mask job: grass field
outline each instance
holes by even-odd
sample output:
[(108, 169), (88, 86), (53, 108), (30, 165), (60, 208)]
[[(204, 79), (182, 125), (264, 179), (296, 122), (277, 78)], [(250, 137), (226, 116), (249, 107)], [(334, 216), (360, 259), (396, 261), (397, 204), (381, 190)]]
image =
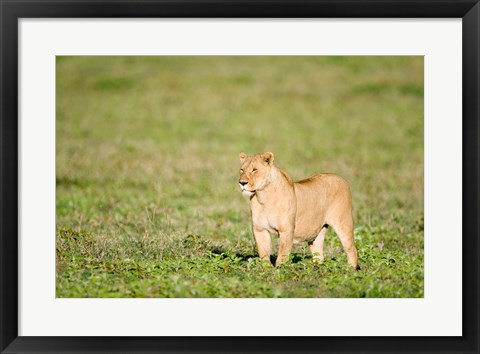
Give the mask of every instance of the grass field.
[[(57, 57), (56, 84), (56, 237), (56, 297), (423, 297), (424, 254), (423, 241), (423, 57)], [(362, 270), (350, 270), (338, 238), (330, 230), (325, 241), (325, 260), (321, 265), (313, 262), (306, 244), (295, 246), (289, 262), (277, 269), (258, 260), (252, 235), (248, 202), (238, 190), (239, 151), (250, 153), (274, 151), (276, 164), (297, 180), (318, 172), (335, 172), (351, 183), (354, 207), (355, 234)]]

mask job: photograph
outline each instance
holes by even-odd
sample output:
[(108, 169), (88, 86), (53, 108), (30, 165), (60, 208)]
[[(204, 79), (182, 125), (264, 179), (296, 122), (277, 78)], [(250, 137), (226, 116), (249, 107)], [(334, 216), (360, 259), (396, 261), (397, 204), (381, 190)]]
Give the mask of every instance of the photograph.
[(47, 0), (23, 1), (1, 0), (1, 149), (2, 210), (0, 224), (0, 354), (61, 353), (343, 353), (479, 353), (479, 180), (480, 0), (378, 1), (355, 0), (263, 1), (135, 1)]
[(424, 56), (55, 56), (55, 173), (56, 181), (55, 296), (61, 298), (424, 298)]

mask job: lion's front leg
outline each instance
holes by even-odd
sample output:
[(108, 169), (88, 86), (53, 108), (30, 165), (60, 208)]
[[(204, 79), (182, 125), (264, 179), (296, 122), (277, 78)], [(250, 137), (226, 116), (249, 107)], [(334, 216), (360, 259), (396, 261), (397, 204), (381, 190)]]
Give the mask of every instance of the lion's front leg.
[(256, 243), (259, 256), (262, 260), (266, 260), (270, 261), (271, 245), (271, 238), (270, 234), (267, 230), (260, 228), (258, 228), (254, 226), (253, 228), (253, 232)]
[(287, 260), (288, 260), (289, 255), (293, 244), (293, 230), (287, 230), (289, 231), (280, 232), (279, 235), (279, 249), (278, 254), (275, 265), (277, 267), (279, 266)]

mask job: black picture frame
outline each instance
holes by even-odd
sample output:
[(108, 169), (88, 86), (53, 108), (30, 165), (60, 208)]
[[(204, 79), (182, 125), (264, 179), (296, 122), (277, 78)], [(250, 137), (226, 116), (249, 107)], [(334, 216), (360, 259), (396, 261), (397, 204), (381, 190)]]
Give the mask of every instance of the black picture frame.
[[(147, 353), (201, 353), (280, 352), (371, 353), (375, 352), (390, 353), (410, 352), (415, 353), (479, 353), (479, 260), (478, 175), (480, 92), (479, 68), (480, 62), (480, 6), (477, 0), (228, 0), (111, 0), (32, 0), (28, 1), (0, 0), (1, 30), (1, 91), (0, 198), (1, 202), (0, 223), (0, 255), (0, 353)], [(463, 78), (463, 187), (463, 245), (463, 297), (462, 301), (463, 335), (459, 337), (23, 337), (18, 335), (18, 143), (18, 22), (19, 18), (90, 18), (198, 17), (249, 18), (299, 17), (398, 18), (462, 18)]]

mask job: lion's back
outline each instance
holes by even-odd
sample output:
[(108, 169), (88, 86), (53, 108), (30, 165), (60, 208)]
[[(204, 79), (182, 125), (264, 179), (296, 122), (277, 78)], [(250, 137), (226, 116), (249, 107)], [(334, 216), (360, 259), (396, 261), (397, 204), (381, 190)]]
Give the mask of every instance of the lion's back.
[(349, 185), (347, 181), (342, 177), (336, 174), (332, 173), (321, 173), (314, 175), (302, 180), (295, 182), (297, 184), (308, 189), (312, 190), (316, 190), (326, 188), (331, 189), (332, 187), (335, 189), (349, 189)]
[(344, 203), (351, 204), (351, 195), (348, 182), (341, 176), (331, 173), (321, 173), (294, 183), (296, 196), (301, 208), (311, 208), (315, 206), (322, 205), (328, 209), (332, 202), (341, 200)]

